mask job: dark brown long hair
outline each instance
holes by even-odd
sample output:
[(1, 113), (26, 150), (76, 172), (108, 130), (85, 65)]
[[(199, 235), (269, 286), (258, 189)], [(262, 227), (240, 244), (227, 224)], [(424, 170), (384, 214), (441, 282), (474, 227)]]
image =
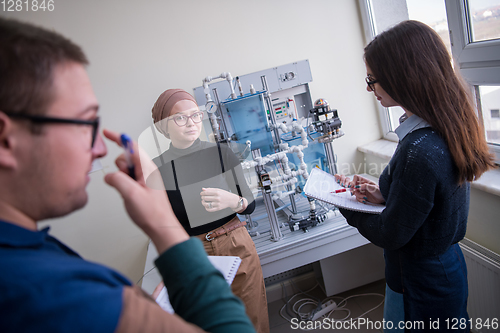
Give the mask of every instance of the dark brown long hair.
[(450, 56), (442, 40), (435, 31), (423, 23), (416, 21), (404, 21), (374, 38), (365, 48), (364, 58), (372, 73), (380, 85), (399, 105), (428, 122), (446, 141), (458, 170), (458, 182), (471, 181), (480, 177), (485, 171), (494, 166), (493, 157), (489, 150), (485, 139), (483, 127), (479, 125), (470, 91), (463, 79), (453, 68)]

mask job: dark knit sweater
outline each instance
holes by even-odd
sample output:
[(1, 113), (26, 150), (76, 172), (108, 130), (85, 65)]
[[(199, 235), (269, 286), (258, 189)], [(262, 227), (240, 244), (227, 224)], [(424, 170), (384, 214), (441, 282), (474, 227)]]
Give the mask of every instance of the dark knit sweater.
[(380, 190), (386, 202), (386, 209), (379, 215), (365, 214), (342, 209), (341, 213), (345, 216), (349, 224), (357, 228), (361, 234), (374, 244), (390, 251), (398, 250), (406, 257), (422, 257), (442, 254), (453, 244), (458, 242), (465, 236), (469, 205), (470, 184), (466, 182), (462, 185), (458, 185), (457, 170), (446, 143), (432, 128), (422, 128), (409, 133), (400, 143), (388, 166), (384, 170), (379, 180)]
[[(215, 212), (207, 212), (201, 201), (200, 193), (203, 187), (220, 188), (245, 197), (250, 205), (240, 214), (251, 214), (255, 208), (255, 202), (252, 194), (245, 180), (239, 160), (227, 145), (220, 143), (220, 153), (217, 144), (205, 142), (198, 139), (189, 148), (183, 149), (176, 148), (171, 144), (169, 149), (153, 160), (158, 167), (162, 177), (171, 205), (176, 216), (189, 235), (193, 236), (208, 232), (228, 222), (237, 215), (229, 208)], [(223, 167), (221, 164), (222, 157)]]

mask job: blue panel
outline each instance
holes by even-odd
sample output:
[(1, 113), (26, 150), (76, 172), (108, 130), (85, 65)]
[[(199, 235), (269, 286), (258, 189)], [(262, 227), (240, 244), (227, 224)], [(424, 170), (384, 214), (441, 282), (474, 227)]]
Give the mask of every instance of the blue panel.
[(225, 109), (225, 116), (230, 122), (232, 129), (228, 129), (232, 141), (244, 145), (248, 139), (252, 142), (251, 149), (260, 148), (262, 156), (274, 153), (273, 138), (268, 125), (267, 118), (267, 114), (264, 101), (263, 92), (253, 94), (249, 94), (236, 99), (222, 102)]
[[(303, 150), (305, 163), (306, 163), (308, 172), (311, 172), (312, 168), (317, 167), (326, 172), (329, 172), (324, 144), (320, 143), (316, 140), (315, 142), (310, 140), (307, 148)], [(289, 146), (296, 145), (302, 145), (302, 140), (300, 135), (293, 138), (292, 137), (291, 133), (286, 133), (281, 136), (281, 141), (288, 143)], [(296, 171), (300, 165), (300, 161), (296, 154), (287, 154), (289, 161), (290, 166), (292, 169), (292, 162), (295, 166)], [(317, 132), (311, 132), (309, 135), (315, 139), (322, 135)], [(305, 184), (305, 180), (301, 176), (298, 183), (302, 188)]]

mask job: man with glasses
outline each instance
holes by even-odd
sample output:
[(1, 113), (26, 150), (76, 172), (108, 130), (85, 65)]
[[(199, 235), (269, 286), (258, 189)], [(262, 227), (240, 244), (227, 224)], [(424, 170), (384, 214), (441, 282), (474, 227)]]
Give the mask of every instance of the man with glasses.
[[(175, 217), (165, 193), (146, 187), (138, 154), (133, 155), (137, 181), (126, 175), (123, 155), (116, 160), (121, 171), (106, 175), (106, 182), (117, 189), (123, 197), (127, 210), (133, 220), (151, 239), (161, 254), (156, 263), (169, 292), (176, 315), (166, 313), (147, 295), (122, 275), (106, 267), (85, 261), (69, 248), (50, 235), (48, 228), (38, 232), (37, 221), (66, 215), (85, 206), (88, 200), (86, 191), (92, 162), (108, 152), (99, 131), (98, 104), (84, 66), (89, 62), (79, 47), (57, 33), (15, 21), (0, 18), (0, 270), (0, 332), (198, 332), (204, 330), (217, 331), (252, 332), (253, 328), (245, 314), (243, 305), (231, 292), (223, 277), (209, 262), (199, 241), (188, 236)], [(119, 144), (119, 134), (104, 130), (105, 137)]]

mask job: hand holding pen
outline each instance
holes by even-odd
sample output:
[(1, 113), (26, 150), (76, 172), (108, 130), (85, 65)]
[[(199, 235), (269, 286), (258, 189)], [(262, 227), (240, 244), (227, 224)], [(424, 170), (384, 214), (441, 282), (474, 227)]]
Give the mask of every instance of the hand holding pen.
[[(123, 136), (116, 132), (104, 129), (103, 133), (105, 137), (122, 147), (127, 146), (124, 153), (117, 157), (115, 161), (119, 171), (105, 174), (105, 178), (106, 183), (117, 189), (124, 200), (125, 207), (129, 215), (136, 225), (142, 229), (151, 239), (160, 253), (175, 245), (190, 238), (178, 221), (174, 213), (167, 196), (164, 188), (152, 188), (146, 185), (146, 178), (154, 176), (158, 176), (162, 186), (161, 176), (156, 166), (145, 152), (139, 148), (137, 144), (128, 138)], [(136, 180), (132, 179), (129, 175), (133, 170)], [(124, 138), (126, 145), (122, 144)]]
[(335, 174), (336, 182), (345, 188), (337, 191), (346, 191), (350, 189), (352, 195), (356, 196), (356, 200), (363, 203), (372, 203), (381, 204), (385, 202), (383, 197), (377, 184), (374, 182), (364, 177), (357, 175), (354, 176), (352, 180), (344, 175)]
[(135, 171), (135, 166), (133, 162), (132, 157), (134, 153), (133, 143), (131, 139), (128, 135), (124, 134), (121, 134), (120, 139), (121, 144), (124, 150), (125, 159), (127, 164), (128, 174), (132, 179), (136, 180)]

